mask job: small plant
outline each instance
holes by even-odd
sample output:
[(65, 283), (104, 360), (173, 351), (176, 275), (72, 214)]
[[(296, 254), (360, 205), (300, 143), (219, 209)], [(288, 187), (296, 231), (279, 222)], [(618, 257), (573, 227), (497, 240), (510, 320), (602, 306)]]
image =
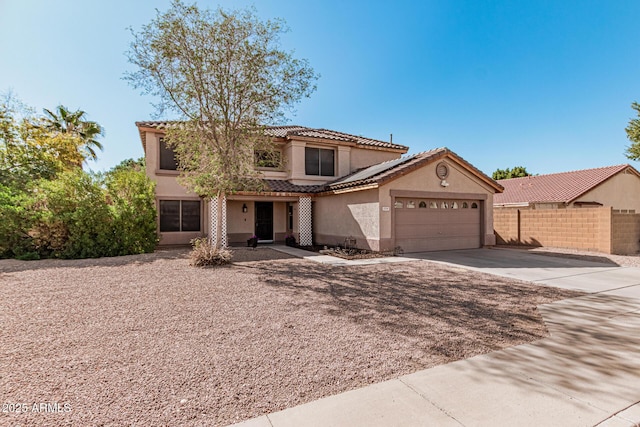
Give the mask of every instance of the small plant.
[(190, 255), (190, 265), (197, 267), (216, 266), (227, 264), (231, 262), (232, 254), (229, 250), (222, 248), (217, 248), (210, 243), (207, 238), (197, 238), (190, 241), (192, 243), (193, 249)]
[(292, 235), (285, 235), (285, 244), (288, 246), (294, 246), (296, 245), (296, 241), (294, 236)]
[(259, 239), (257, 235), (252, 235), (247, 241), (247, 247), (251, 247), (255, 249), (257, 246), (258, 241)]

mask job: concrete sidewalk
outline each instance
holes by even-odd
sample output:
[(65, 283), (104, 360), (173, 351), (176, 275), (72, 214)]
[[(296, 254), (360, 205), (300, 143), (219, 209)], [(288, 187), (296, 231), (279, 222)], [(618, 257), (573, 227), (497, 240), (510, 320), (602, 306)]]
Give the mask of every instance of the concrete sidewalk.
[(321, 426), (553, 426), (604, 426), (611, 427), (640, 425), (640, 298), (640, 269), (616, 267), (606, 264), (507, 252), (479, 250), (466, 252), (421, 254), (418, 259), (434, 258), (454, 265), (568, 288), (590, 290), (590, 295), (539, 306), (540, 311), (551, 335), (533, 343), (518, 346), (421, 371), (395, 379), (322, 399), (250, 420), (237, 425), (248, 427)]

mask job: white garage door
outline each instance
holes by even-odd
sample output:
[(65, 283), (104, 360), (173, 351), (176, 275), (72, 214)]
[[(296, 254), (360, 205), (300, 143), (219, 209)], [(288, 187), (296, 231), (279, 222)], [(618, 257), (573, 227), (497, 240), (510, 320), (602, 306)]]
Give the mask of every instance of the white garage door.
[(480, 200), (426, 199), (397, 198), (395, 204), (395, 230), (396, 246), (400, 246), (406, 253), (428, 251), (479, 248), (481, 244), (481, 223)]

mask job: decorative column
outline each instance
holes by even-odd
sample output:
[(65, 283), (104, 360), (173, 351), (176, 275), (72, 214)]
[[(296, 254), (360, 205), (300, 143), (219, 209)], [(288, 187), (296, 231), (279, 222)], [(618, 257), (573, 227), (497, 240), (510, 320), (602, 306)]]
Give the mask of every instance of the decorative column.
[(299, 207), (298, 211), (299, 217), (299, 244), (302, 246), (312, 246), (312, 203), (310, 197), (299, 197)]
[(211, 245), (215, 247), (217, 244), (218, 215), (218, 197), (212, 197), (209, 202), (210, 202), (209, 208), (209, 217), (210, 221), (209, 228), (209, 241)]
[(221, 247), (225, 249), (228, 245), (227, 230), (227, 199), (225, 194), (222, 197), (220, 209), (221, 209)]

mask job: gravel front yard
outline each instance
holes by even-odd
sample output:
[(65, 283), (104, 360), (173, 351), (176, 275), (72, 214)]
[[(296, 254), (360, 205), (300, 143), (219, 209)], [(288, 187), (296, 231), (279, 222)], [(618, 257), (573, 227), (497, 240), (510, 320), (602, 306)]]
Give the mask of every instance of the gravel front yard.
[(239, 263), (225, 268), (201, 269), (189, 267), (186, 250), (174, 250), (139, 256), (71, 261), (50, 260), (26, 262), (0, 259), (0, 394), (2, 402), (1, 425), (225, 425), (451, 361), (538, 339), (547, 334), (535, 305), (578, 295), (574, 292), (538, 286), (421, 261), (407, 263), (352, 267), (328, 267), (262, 248), (256, 251), (237, 249)]

